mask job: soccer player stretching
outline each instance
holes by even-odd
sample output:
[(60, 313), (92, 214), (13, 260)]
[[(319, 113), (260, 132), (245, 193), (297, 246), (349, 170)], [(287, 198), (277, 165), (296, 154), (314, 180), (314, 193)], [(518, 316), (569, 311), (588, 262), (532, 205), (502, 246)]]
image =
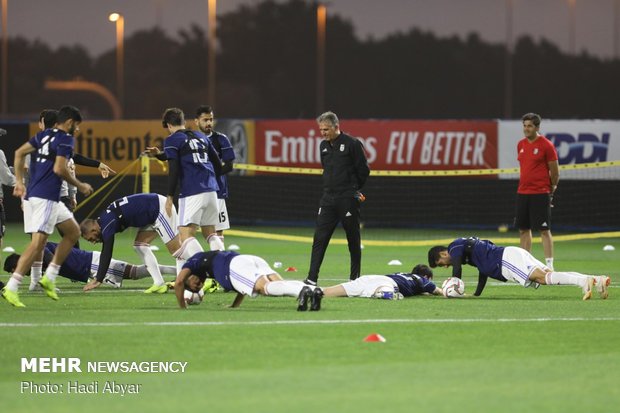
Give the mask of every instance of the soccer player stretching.
[(497, 246), (488, 240), (481, 240), (475, 237), (455, 239), (448, 247), (442, 246), (435, 246), (428, 251), (428, 258), (430, 267), (453, 267), (452, 276), (461, 278), (462, 272), (462, 265), (468, 264), (477, 268), (479, 272), (478, 284), (474, 295), (479, 296), (482, 292), (489, 277), (504, 282), (511, 280), (525, 287), (533, 285), (536, 289), (541, 285), (573, 285), (581, 287), (583, 294), (583, 300), (589, 300), (592, 294), (592, 290), (595, 285), (601, 298), (605, 299), (609, 296), (607, 288), (610, 284), (610, 278), (603, 275), (595, 276), (572, 272), (562, 272), (554, 271), (543, 264), (535, 258), (527, 251), (518, 247), (505, 247)]

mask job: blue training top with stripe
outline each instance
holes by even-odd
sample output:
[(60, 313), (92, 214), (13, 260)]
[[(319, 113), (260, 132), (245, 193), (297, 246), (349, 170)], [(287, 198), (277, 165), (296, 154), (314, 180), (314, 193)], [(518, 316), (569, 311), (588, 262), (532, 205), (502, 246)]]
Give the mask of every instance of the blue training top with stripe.
[[(236, 157), (231, 143), (227, 136), (218, 132), (214, 131), (209, 135), (207, 137), (210, 141), (217, 152), (222, 162), (230, 162), (234, 161)], [(229, 195), (228, 190), (227, 174), (222, 174), (217, 176), (218, 189), (217, 194), (218, 199), (227, 199)]]
[(202, 132), (196, 131), (191, 131), (192, 138), (182, 131), (177, 131), (165, 139), (164, 144), (164, 150), (169, 162), (179, 162), (179, 170), (180, 188), (179, 197), (181, 198), (202, 193), (217, 191), (218, 185), (214, 168), (208, 155), (210, 151), (216, 153), (209, 140)]
[(407, 273), (392, 273), (385, 276), (390, 278), (396, 282), (399, 291), (404, 297), (408, 297), (421, 294), (426, 292), (432, 294), (436, 290), (436, 285), (428, 279), (415, 274)]
[[(87, 251), (75, 248), (72, 248), (60, 268), (59, 274), (67, 278), (78, 281), (87, 282), (91, 273), (91, 269), (93, 253), (91, 251)], [(57, 247), (57, 243), (47, 242), (45, 248), (48, 251), (53, 255), (55, 252)]]
[(26, 195), (26, 199), (33, 197), (45, 199), (53, 201), (60, 201), (60, 197), (61, 187), (63, 179), (54, 172), (54, 166), (57, 156), (63, 156), (69, 159), (72, 157), (74, 141), (73, 136), (59, 129), (47, 129), (38, 133), (29, 140), (29, 144), (33, 146), (36, 150), (31, 156), (31, 160), (29, 170), (30, 177)]
[(115, 234), (123, 231), (129, 227), (136, 227), (138, 228), (154, 224), (157, 220), (160, 213), (159, 194), (148, 193), (146, 194), (136, 194), (122, 198), (111, 203), (99, 216), (98, 221), (101, 228), (101, 237), (103, 241), (113, 238)]
[(186, 268), (190, 270), (192, 274), (198, 276), (203, 282), (208, 278), (213, 278), (227, 291), (235, 291), (230, 279), (230, 263), (232, 259), (240, 254), (233, 251), (208, 251), (206, 252), (200, 252), (195, 254), (189, 258), (182, 268)]
[[(472, 246), (470, 255), (467, 263), (477, 268), (480, 274), (502, 281), (507, 281), (501, 274), (502, 266), (502, 259), (504, 247), (497, 246), (488, 240), (484, 240), (476, 239)], [(463, 263), (463, 254), (469, 238), (458, 238), (448, 245), (448, 250), (454, 270), (453, 276), (461, 277), (460, 271), (461, 263)], [(454, 273), (458, 268), (459, 274)]]

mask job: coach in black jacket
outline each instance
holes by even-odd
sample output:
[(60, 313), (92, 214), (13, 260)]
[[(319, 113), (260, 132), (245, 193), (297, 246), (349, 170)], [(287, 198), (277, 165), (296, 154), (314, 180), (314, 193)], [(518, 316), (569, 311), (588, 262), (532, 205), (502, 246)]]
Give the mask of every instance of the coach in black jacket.
[(321, 142), (320, 148), (321, 162), (323, 169), (323, 193), (320, 203), (314, 236), (310, 266), (306, 284), (316, 285), (320, 268), (329, 242), (338, 222), (341, 222), (346, 233), (351, 261), (350, 280), (360, 277), (361, 257), (360, 216), (360, 203), (364, 201), (364, 196), (359, 191), (365, 183), (369, 175), (370, 171), (362, 143), (357, 139), (340, 131), (338, 116), (332, 112), (326, 112), (319, 116), (317, 120), (321, 134), (325, 140)]

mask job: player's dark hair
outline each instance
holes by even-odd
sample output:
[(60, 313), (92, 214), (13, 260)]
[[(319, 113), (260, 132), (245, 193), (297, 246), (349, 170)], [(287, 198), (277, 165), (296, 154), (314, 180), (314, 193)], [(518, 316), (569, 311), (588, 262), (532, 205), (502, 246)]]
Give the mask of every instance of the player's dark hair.
[(432, 271), (427, 265), (423, 264), (417, 264), (417, 265), (413, 267), (412, 272), (414, 274), (431, 279), (433, 278), (433, 273)]
[(184, 282), (184, 289), (189, 291), (193, 293), (199, 293), (200, 289), (201, 288), (198, 288), (195, 290), (190, 287), (188, 281), (189, 281), (189, 277), (187, 277)]
[(46, 129), (52, 128), (57, 122), (58, 115), (58, 111), (53, 109), (45, 109), (40, 113), (39, 117), (39, 121), (43, 121), (44, 127)]
[(436, 263), (440, 258), (440, 252), (443, 251), (447, 251), (447, 247), (443, 246), (436, 246), (431, 248), (428, 252), (428, 257), (429, 265), (432, 269), (437, 267), (437, 263)]
[(3, 268), (6, 273), (12, 274), (14, 271), (17, 265), (17, 263), (20, 257), (21, 256), (15, 253), (12, 253), (5, 259)]
[(541, 116), (535, 113), (526, 113), (526, 114), (522, 116), (522, 121), (530, 121), (537, 127), (539, 127), (541, 122)]
[(58, 110), (57, 119), (57, 123), (61, 124), (69, 120), (73, 120), (76, 122), (82, 122), (82, 117), (80, 112), (78, 108), (74, 106), (67, 105), (62, 107)]
[(185, 122), (184, 114), (182, 110), (178, 108), (169, 108), (165, 110), (165, 111), (162, 117), (162, 125), (165, 129), (169, 126), (182, 126)]
[(211, 114), (209, 113), (213, 113), (213, 109), (211, 106), (207, 105), (200, 105), (196, 110), (196, 116), (197, 118), (204, 113)]

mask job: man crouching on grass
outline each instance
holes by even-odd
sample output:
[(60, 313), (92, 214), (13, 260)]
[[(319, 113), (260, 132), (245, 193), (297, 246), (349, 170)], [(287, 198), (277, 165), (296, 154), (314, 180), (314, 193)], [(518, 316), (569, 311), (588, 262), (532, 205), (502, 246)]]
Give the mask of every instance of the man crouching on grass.
[[(181, 308), (188, 308), (183, 295), (185, 289), (195, 292), (199, 291), (208, 277), (214, 279), (227, 291), (235, 291), (237, 295), (230, 307), (239, 307), (246, 294), (254, 298), (258, 295), (271, 296), (286, 296), (297, 297), (302, 302), (298, 307), (298, 311), (307, 311), (307, 301), (305, 292), (310, 288), (301, 281), (293, 280), (283, 280), (281, 276), (273, 270), (263, 258), (252, 255), (239, 254), (233, 251), (210, 251), (197, 253), (188, 259), (179, 273), (174, 286), (176, 297)], [(320, 311), (323, 291), (316, 286), (310, 295), (310, 311)]]

